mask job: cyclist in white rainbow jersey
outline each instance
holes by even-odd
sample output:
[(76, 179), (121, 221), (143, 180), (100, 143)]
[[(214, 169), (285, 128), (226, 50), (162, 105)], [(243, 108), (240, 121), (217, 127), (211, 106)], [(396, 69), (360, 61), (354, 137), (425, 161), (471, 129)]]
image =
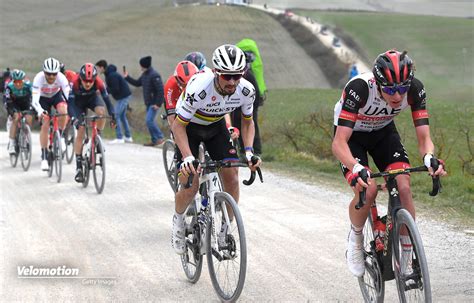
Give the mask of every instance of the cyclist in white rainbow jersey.
[[(185, 253), (184, 216), (185, 210), (194, 197), (198, 190), (198, 174), (192, 163), (198, 155), (200, 142), (204, 142), (212, 160), (219, 160), (238, 161), (237, 151), (230, 142), (230, 135), (225, 122), (224, 116), (240, 107), (242, 111), (242, 128), (241, 132), (250, 168), (254, 171), (261, 163), (261, 159), (253, 166), (250, 160), (253, 155), (253, 143), (255, 130), (252, 118), (255, 89), (251, 83), (242, 78), (246, 65), (244, 53), (237, 46), (225, 44), (219, 47), (214, 51), (212, 60), (215, 69), (213, 73), (198, 73), (191, 78), (178, 102), (176, 109), (177, 118), (172, 125), (172, 130), (179, 149), (177, 156), (180, 163), (180, 183), (184, 185), (187, 181), (189, 174), (194, 174), (193, 186), (186, 190), (182, 185), (175, 197), (175, 214), (173, 218), (173, 225), (172, 244), (177, 254)], [(225, 190), (238, 202), (239, 198), (238, 168), (227, 168), (220, 171)]]

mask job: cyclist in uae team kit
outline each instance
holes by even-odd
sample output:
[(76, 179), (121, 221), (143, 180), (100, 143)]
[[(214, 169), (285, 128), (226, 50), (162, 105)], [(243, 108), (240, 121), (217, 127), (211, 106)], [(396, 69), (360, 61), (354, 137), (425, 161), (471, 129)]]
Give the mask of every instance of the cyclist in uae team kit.
[[(348, 242), (347, 261), (350, 271), (357, 277), (363, 276), (365, 270), (363, 252), (363, 236), (362, 231), (371, 205), (375, 200), (377, 193), (376, 184), (369, 179), (366, 184), (359, 177), (359, 173), (364, 170), (370, 172), (367, 153), (371, 155), (379, 171), (410, 167), (408, 156), (402, 144), (393, 120), (402, 110), (410, 107), (415, 130), (417, 136), (419, 152), (431, 175), (445, 175), (444, 162), (439, 160), (441, 164), (435, 173), (431, 167), (430, 160), (435, 157), (435, 148), (430, 136), (428, 113), (426, 107), (426, 96), (424, 87), (421, 81), (414, 77), (414, 66), (413, 62), (406, 52), (399, 52), (395, 50), (390, 50), (376, 57), (372, 72), (363, 73), (353, 78), (346, 84), (339, 102), (335, 105), (334, 114), (335, 135), (332, 144), (333, 153), (340, 162), (345, 178), (350, 184), (353, 179), (358, 181), (353, 188), (354, 196), (349, 206), (349, 214), (351, 225)], [(400, 175), (396, 177), (403, 207), (415, 218), (415, 209), (410, 188), (410, 175)], [(362, 208), (356, 211), (355, 206), (358, 201), (362, 187), (367, 188), (366, 205)], [(408, 236), (402, 236), (401, 241), (404, 248), (403, 253), (411, 254), (411, 243)]]
[[(217, 160), (238, 161), (237, 152), (229, 141), (230, 135), (225, 122), (224, 116), (237, 108), (242, 107), (242, 136), (250, 169), (255, 170), (261, 163), (261, 159), (254, 165), (249, 161), (253, 155), (254, 124), (252, 118), (253, 104), (255, 97), (255, 89), (249, 82), (242, 78), (246, 65), (244, 53), (234, 45), (222, 45), (214, 51), (212, 60), (215, 69), (213, 73), (198, 73), (189, 81), (183, 94), (179, 100), (176, 109), (176, 119), (172, 125), (172, 130), (179, 149), (177, 156), (180, 163), (180, 182), (185, 184), (190, 173), (194, 174), (193, 186), (185, 190), (183, 185), (176, 194), (175, 201), (175, 213), (173, 217), (172, 245), (176, 253), (181, 254), (185, 252), (185, 233), (184, 212), (198, 190), (198, 175), (192, 163), (198, 155), (200, 142), (204, 142), (211, 158)], [(238, 168), (226, 168), (221, 171), (224, 189), (238, 202), (239, 198)], [(222, 225), (221, 233), (225, 232), (226, 226)]]

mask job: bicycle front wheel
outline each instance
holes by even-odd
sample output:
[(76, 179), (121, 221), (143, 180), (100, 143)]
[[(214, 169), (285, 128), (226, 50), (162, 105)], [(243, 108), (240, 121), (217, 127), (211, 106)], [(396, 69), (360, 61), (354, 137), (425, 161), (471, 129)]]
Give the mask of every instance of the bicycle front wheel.
[(69, 122), (65, 132), (64, 133), (66, 144), (65, 150), (66, 160), (69, 165), (72, 161), (74, 157), (74, 146), (76, 134), (76, 130), (74, 126)]
[(21, 162), (24, 171), (27, 171), (29, 169), (31, 162), (32, 147), (31, 132), (29, 125), (25, 125), (20, 129), (19, 142)]
[(93, 161), (95, 161), (92, 167), (95, 187), (98, 194), (101, 194), (105, 186), (106, 169), (105, 152), (103, 142), (100, 136), (96, 135), (95, 144)]
[(55, 173), (57, 177), (57, 182), (59, 183), (61, 182), (62, 174), (62, 155), (61, 140), (61, 136), (59, 131), (56, 131), (54, 135), (53, 144), (53, 158)]
[(182, 266), (188, 280), (192, 283), (196, 283), (199, 279), (201, 274), (203, 261), (203, 256), (200, 251), (201, 244), (201, 228), (198, 222), (198, 213), (194, 205), (195, 201), (193, 201), (188, 207), (185, 212), (187, 215), (185, 216), (186, 236), (186, 249), (185, 253), (181, 256), (181, 260)]
[(364, 238), (364, 243), (363, 241), (364, 249), (365, 271), (363, 276), (358, 278), (359, 286), (365, 302), (384, 302), (384, 281), (382, 277), (382, 272), (379, 259), (375, 247), (375, 242), (372, 217), (370, 213), (364, 226), (363, 232)]
[(421, 238), (415, 222), (409, 212), (404, 209), (400, 209), (396, 215), (393, 237), (393, 260), (395, 276), (400, 302), (432, 302), (430, 280), (427, 262)]
[[(236, 202), (228, 193), (222, 192), (217, 192), (214, 197), (215, 201), (215, 215), (211, 220), (206, 232), (208, 246), (207, 249), (207, 258), (210, 276), (214, 288), (221, 300), (228, 302), (233, 302), (238, 299), (242, 291), (244, 285), (246, 274), (247, 257), (246, 248), (246, 240), (243, 222)], [(230, 226), (227, 226), (225, 217), (230, 219)]]
[[(15, 168), (17, 164), (18, 160), (19, 153), (18, 150), (18, 135), (17, 135), (15, 140), (16, 142), (15, 153), (11, 154), (9, 154), (10, 158), (10, 162), (12, 167)], [(8, 144), (10, 144), (9, 142)]]
[(175, 149), (175, 144), (172, 140), (168, 139), (163, 145), (163, 161), (166, 174), (170, 185), (173, 191), (177, 193), (178, 184), (177, 169), (177, 165)]

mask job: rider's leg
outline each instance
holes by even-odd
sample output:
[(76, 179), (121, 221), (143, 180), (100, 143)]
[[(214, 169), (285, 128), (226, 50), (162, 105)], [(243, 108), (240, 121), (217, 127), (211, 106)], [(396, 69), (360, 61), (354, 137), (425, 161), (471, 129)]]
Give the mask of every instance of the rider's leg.
[[(103, 106), (96, 106), (94, 109), (95, 114), (99, 116), (103, 116), (105, 117), (105, 107)], [(106, 121), (106, 119), (105, 118), (103, 119), (98, 119), (97, 122), (97, 126), (98, 130), (102, 131), (104, 129)]]

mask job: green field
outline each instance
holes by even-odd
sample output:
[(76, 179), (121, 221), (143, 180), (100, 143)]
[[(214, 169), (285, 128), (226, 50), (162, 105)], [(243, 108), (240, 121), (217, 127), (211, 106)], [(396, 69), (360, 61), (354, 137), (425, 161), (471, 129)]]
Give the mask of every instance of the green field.
[(423, 16), (377, 13), (332, 12), (297, 10), (298, 14), (311, 17), (318, 22), (339, 28), (345, 33), (351, 36), (355, 41), (365, 52), (364, 57), (368, 58), (368, 63), (372, 62), (378, 54), (388, 49), (394, 48), (400, 50), (407, 50), (409, 55), (414, 59), (417, 68), (416, 76), (423, 81), (427, 89), (428, 97), (432, 97), (438, 100), (474, 102), (474, 62), (472, 58), (474, 54), (474, 19), (445, 17)]
[[(331, 138), (333, 127), (333, 108), (340, 95), (340, 90), (309, 90), (274, 90), (270, 92), (268, 103), (261, 108), (261, 126), (264, 143), (264, 159), (269, 167), (281, 170), (307, 180), (324, 180), (346, 186), (337, 162), (331, 155)], [(419, 208), (426, 211), (435, 212), (437, 216), (451, 221), (460, 218), (462, 223), (473, 224), (474, 202), (474, 162), (472, 161), (474, 145), (472, 139), (474, 128), (474, 106), (463, 101), (457, 103), (429, 100), (428, 107), (431, 117), (430, 121), (432, 137), (440, 157), (446, 160), (449, 176), (443, 179), (443, 193), (432, 199), (427, 193), (432, 183), (423, 173), (412, 176), (413, 192)], [(422, 165), (421, 157), (418, 152), (415, 132), (409, 109), (396, 118), (397, 126), (413, 166)], [(471, 130), (471, 154), (468, 149), (466, 137), (462, 130)], [(471, 160), (463, 172), (461, 158)]]

